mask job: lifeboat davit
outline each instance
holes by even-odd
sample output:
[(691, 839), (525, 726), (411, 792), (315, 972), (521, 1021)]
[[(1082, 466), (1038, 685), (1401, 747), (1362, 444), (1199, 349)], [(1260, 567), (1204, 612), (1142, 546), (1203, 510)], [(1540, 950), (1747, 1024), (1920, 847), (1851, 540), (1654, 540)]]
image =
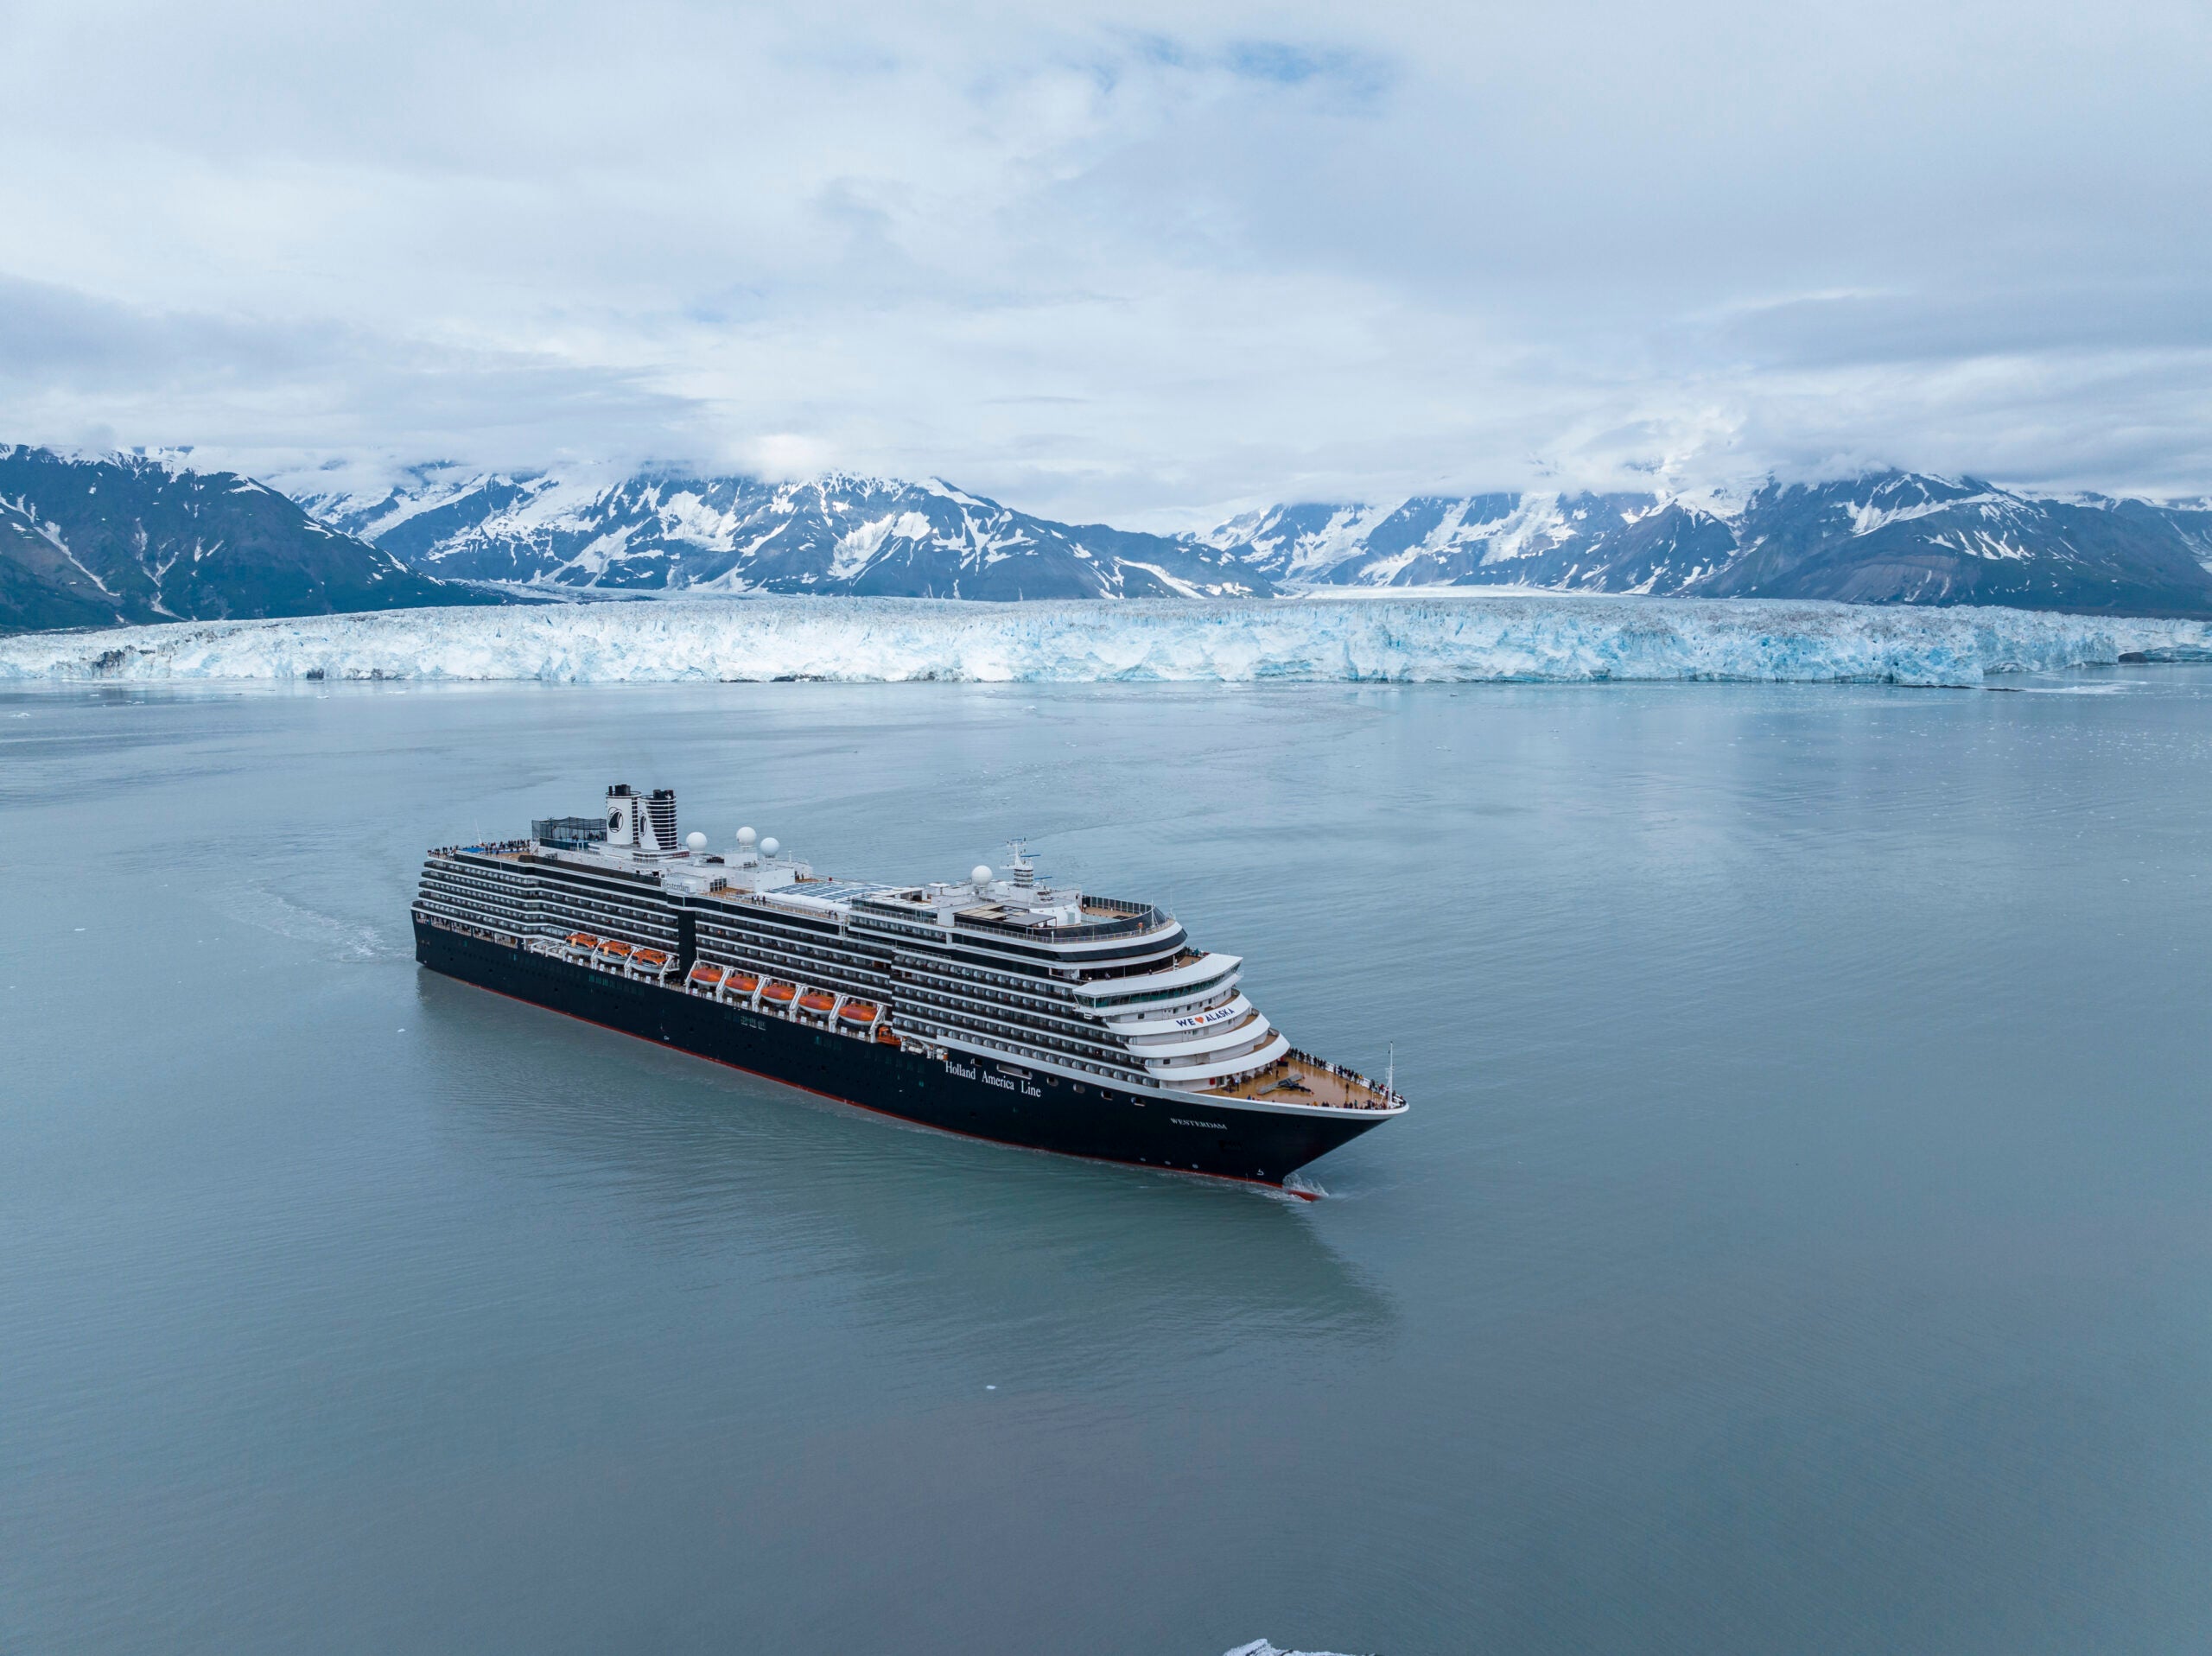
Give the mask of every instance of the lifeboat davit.
[(798, 1004), (801, 1008), (817, 1014), (827, 1014), (836, 1006), (836, 996), (819, 991), (812, 991), (800, 998)]
[(771, 982), (762, 992), (763, 999), (782, 1004), (790, 1002), (797, 993), (796, 986), (778, 982)]
[(838, 1014), (842, 1018), (857, 1024), (866, 1024), (872, 1021), (876, 1015), (876, 1009), (872, 1004), (860, 1001), (848, 1001)]

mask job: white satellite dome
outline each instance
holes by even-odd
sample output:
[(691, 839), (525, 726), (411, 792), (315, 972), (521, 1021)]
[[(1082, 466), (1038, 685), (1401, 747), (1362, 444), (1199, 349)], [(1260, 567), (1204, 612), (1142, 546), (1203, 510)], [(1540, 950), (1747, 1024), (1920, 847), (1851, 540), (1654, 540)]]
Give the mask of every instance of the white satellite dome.
[(781, 848), (779, 841), (772, 837), (760, 841), (760, 850), (763, 855), (772, 858), (778, 854)]
[(749, 849), (756, 843), (758, 837), (754, 829), (748, 826), (740, 828), (735, 836), (737, 844), (741, 847)]
[(694, 831), (686, 837), (686, 843), (690, 852), (695, 855), (702, 853), (706, 850), (708, 843), (707, 836), (702, 832)]
[(972, 882), (978, 886), (986, 885), (991, 881), (993, 872), (988, 865), (976, 865), (971, 872), (970, 878)]

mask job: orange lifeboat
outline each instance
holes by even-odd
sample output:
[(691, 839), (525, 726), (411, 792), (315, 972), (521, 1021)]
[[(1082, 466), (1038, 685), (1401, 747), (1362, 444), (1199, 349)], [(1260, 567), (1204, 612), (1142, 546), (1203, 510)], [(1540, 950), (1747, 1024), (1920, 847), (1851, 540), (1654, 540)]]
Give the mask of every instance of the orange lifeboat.
[(667, 954), (656, 949), (639, 948), (634, 951), (634, 957), (639, 963), (654, 968), (664, 966), (668, 961)]
[(695, 965), (690, 974), (692, 980), (711, 987), (720, 984), (724, 975), (721, 968), (703, 963)]
[(839, 1015), (842, 1018), (857, 1024), (866, 1024), (872, 1021), (876, 1015), (876, 1009), (872, 1004), (860, 1001), (849, 1001), (842, 1009)]
[(726, 987), (737, 994), (749, 996), (758, 988), (760, 980), (756, 977), (733, 970), (727, 977)]
[(898, 1044), (900, 1038), (896, 1031), (887, 1024), (879, 1027), (874, 1039), (880, 1044)]
[(780, 1004), (786, 1004), (792, 1000), (797, 993), (796, 986), (778, 982), (771, 982), (762, 992), (762, 999)]
[(601, 939), (591, 934), (579, 932), (568, 935), (567, 942), (574, 947), (589, 949), (598, 948)]
[(614, 957), (626, 957), (633, 953), (632, 946), (624, 942), (611, 940), (604, 942), (601, 946), (605, 953)]
[(836, 1006), (836, 997), (830, 993), (819, 991), (811, 991), (799, 999), (798, 1004), (801, 1008), (817, 1014), (827, 1014)]

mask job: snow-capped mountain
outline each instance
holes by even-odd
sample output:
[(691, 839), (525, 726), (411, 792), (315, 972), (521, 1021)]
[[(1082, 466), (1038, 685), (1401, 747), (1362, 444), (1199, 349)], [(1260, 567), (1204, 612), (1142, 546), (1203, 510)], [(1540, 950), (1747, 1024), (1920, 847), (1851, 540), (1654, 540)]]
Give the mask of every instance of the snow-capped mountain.
[(1381, 505), (1317, 504), (1282, 506), (1230, 521), (1204, 537), (1206, 543), (1288, 584), (1321, 587), (1498, 586), (1669, 595), (1828, 598), (1863, 603), (1983, 604), (2140, 613), (2212, 614), (2212, 509), (2101, 498), (2037, 498), (1976, 480), (1891, 472), (1820, 484), (1768, 484), (1741, 500), (1637, 494), (1509, 494), (1414, 498)]
[(1708, 509), (1646, 494), (1488, 494), (1459, 498), (1416, 497), (1380, 506), (1322, 504), (1281, 506), (1234, 520), (1205, 536), (1205, 542), (1263, 570), (1279, 581), (1302, 584), (1351, 586), (1506, 585), (1613, 592), (1674, 592), (1730, 561), (1738, 547), (1730, 524)]
[(2102, 498), (2038, 500), (1971, 479), (1951, 479), (1895, 473), (1845, 482), (1767, 486), (1751, 497), (1736, 526), (1739, 554), (1686, 590), (1717, 596), (1816, 597), (1864, 603), (1974, 604), (2144, 614), (2212, 614), (2212, 511)]
[(1047, 522), (935, 481), (915, 483), (836, 474), (802, 483), (766, 483), (741, 477), (635, 476), (611, 482), (552, 474), (473, 474), (423, 467), (392, 492), (372, 498), (306, 494), (301, 503), (324, 520), (438, 576), (575, 592), (826, 594), (1014, 600), (1046, 598), (1238, 597), (1268, 594), (1272, 586), (1262, 571), (1198, 540)]
[(27, 446), (0, 445), (0, 631), (107, 625), (167, 620), (282, 616), (497, 600), (480, 591), (423, 578), (397, 558), (311, 518), (294, 502), (266, 485), (229, 472), (194, 471), (175, 457), (131, 455), (79, 457)]
[(76, 456), (0, 445), (0, 631), (494, 602), (499, 593), (618, 597), (761, 593), (996, 600), (1268, 597), (1279, 588), (1510, 587), (1669, 596), (1832, 599), (1866, 604), (1987, 605), (2126, 614), (2212, 617), (2212, 501), (2167, 505), (2098, 496), (2039, 498), (1980, 481), (1893, 472), (1821, 483), (1768, 484), (1743, 497), (1506, 493), (1280, 506), (1231, 521), (1207, 535), (1169, 536), (1049, 522), (947, 485), (835, 474), (800, 484), (651, 473), (613, 479), (423, 468), (375, 496), (285, 495), (233, 473), (194, 471), (177, 457)]

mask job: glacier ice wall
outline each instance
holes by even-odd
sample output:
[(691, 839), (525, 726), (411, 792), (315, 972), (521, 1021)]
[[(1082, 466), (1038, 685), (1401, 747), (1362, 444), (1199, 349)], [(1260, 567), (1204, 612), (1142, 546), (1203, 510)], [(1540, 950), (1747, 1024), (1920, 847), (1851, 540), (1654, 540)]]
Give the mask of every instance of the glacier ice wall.
[(1478, 596), (1284, 601), (982, 604), (950, 601), (832, 599), (665, 601), (524, 608), (423, 610), (260, 621), (197, 623), (0, 638), (0, 681), (81, 681), (370, 679), (596, 682), (814, 679), (848, 682), (1122, 682), (1866, 681), (1932, 686), (1978, 684), (1986, 675), (2114, 663), (2125, 653), (2212, 661), (2212, 624), (1972, 608), (1918, 609), (1813, 603), (1485, 593)]

